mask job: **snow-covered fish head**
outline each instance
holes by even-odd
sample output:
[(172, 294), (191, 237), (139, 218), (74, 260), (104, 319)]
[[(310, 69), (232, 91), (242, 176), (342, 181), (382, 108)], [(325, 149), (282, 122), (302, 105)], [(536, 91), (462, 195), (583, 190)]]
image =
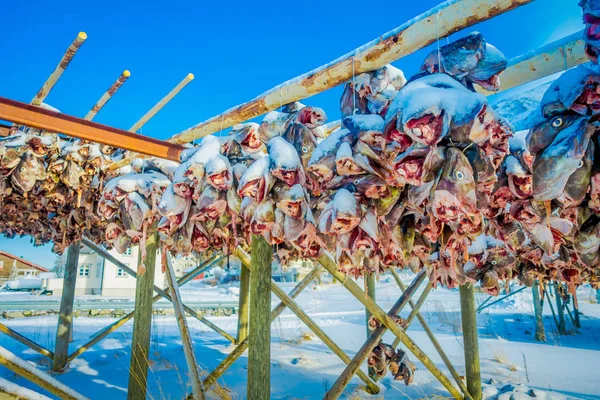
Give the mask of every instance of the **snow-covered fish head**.
[(114, 202), (110, 200), (104, 199), (106, 198), (101, 198), (98, 203), (97, 207), (97, 211), (98, 215), (102, 217), (106, 220), (112, 220), (118, 210), (118, 205)]
[(583, 12), (583, 21), (585, 24), (584, 36), (586, 43), (586, 48), (585, 50), (588, 57), (592, 62), (597, 63), (600, 53), (599, 49), (600, 43), (600, 2), (597, 0), (580, 0), (579, 4)]
[(257, 123), (244, 123), (233, 126), (230, 133), (235, 139), (247, 152), (252, 153), (257, 151), (261, 148), (262, 144), (260, 139), (259, 126)]
[(270, 163), (270, 171), (273, 176), (281, 180), (290, 186), (297, 184), (304, 184), (306, 180), (306, 177), (299, 157), (293, 145), (291, 144), (281, 137), (272, 138), (267, 145)]
[(377, 218), (374, 209), (370, 209), (365, 214), (357, 228), (351, 231), (348, 244), (351, 252), (354, 253), (359, 250), (377, 250), (379, 247), (379, 232)]
[(191, 218), (201, 221), (216, 220), (227, 211), (227, 195), (224, 191), (216, 189), (212, 186), (206, 185), (202, 191), (197, 201), (197, 214)]
[(238, 193), (241, 198), (249, 197), (255, 200), (259, 203), (265, 199), (271, 188), (273, 182), (269, 171), (270, 159), (269, 157), (262, 157), (251, 164), (240, 179), (238, 187)]
[(300, 184), (296, 184), (284, 193), (280, 200), (276, 204), (277, 208), (281, 210), (284, 214), (296, 219), (300, 219), (304, 217), (308, 206), (305, 190)]
[(337, 191), (331, 202), (327, 204), (320, 217), (319, 224), (319, 230), (324, 233), (338, 235), (348, 233), (358, 226), (362, 219), (362, 210), (354, 194), (350, 192), (346, 189), (342, 188)]
[(344, 126), (352, 133), (358, 137), (362, 141), (372, 147), (376, 147), (383, 148), (384, 146), (382, 132), (383, 134), (384, 120), (380, 115), (374, 114), (368, 115), (354, 115), (346, 117), (343, 122)]
[[(191, 198), (186, 198), (179, 196), (173, 191), (173, 184), (167, 187), (164, 191), (161, 198), (157, 208), (159, 213), (163, 216), (168, 218), (182, 215), (183, 213), (188, 211), (192, 201)], [(179, 223), (182, 221), (178, 221), (178, 225)]]
[(250, 224), (250, 228), (252, 233), (258, 235), (262, 234), (266, 232), (270, 231), (275, 221), (274, 204), (272, 200), (267, 199), (256, 205)]
[(193, 249), (200, 252), (206, 250), (210, 247), (211, 241), (209, 234), (204, 227), (200, 222), (195, 222), (193, 227), (191, 240)]
[(582, 115), (596, 115), (600, 113), (600, 75), (585, 66), (578, 66), (563, 73), (559, 78), (554, 81), (546, 91), (541, 101), (542, 114), (547, 118), (562, 114), (570, 110)]
[(114, 243), (120, 235), (124, 234), (124, 231), (123, 227), (116, 223), (112, 222), (107, 225), (105, 232), (105, 240), (109, 243)]
[(26, 143), (32, 153), (37, 156), (40, 157), (46, 156), (50, 151), (51, 149), (58, 150), (58, 140), (57, 135), (53, 134), (41, 136), (35, 135), (27, 135)]
[(44, 180), (46, 177), (46, 169), (43, 160), (27, 152), (22, 156), (11, 177), (11, 181), (13, 185), (24, 193), (30, 192), (34, 187), (37, 181)]
[[(431, 74), (441, 72), (460, 79), (473, 70), (484, 56), (486, 47), (486, 43), (484, 37), (478, 32), (472, 32), (466, 36), (448, 44), (443, 46), (439, 50), (433, 50), (426, 58), (421, 67), (421, 72), (425, 72)], [(439, 59), (441, 56), (441, 64)]]
[(349, 176), (361, 174), (364, 174), (365, 172), (356, 162), (354, 158), (352, 148), (348, 142), (343, 142), (338, 149), (336, 153), (335, 162), (336, 173), (341, 176)]
[(304, 125), (308, 128), (313, 129), (324, 124), (327, 119), (326, 115), (323, 109), (316, 107), (307, 106), (299, 110), (296, 117), (296, 121)]
[(261, 122), (259, 129), (260, 138), (263, 142), (267, 142), (274, 137), (283, 135), (289, 124), (291, 119), (291, 115), (287, 113), (275, 111), (270, 111), (272, 112), (267, 113)]
[(219, 190), (228, 190), (232, 184), (232, 175), (230, 162), (227, 158), (219, 154), (217, 154), (205, 164), (205, 174), (206, 180), (210, 185)]
[(134, 225), (136, 230), (140, 231), (142, 230), (142, 226), (147, 217), (151, 216), (150, 208), (142, 196), (141, 196), (136, 192), (128, 193), (124, 200), (125, 207)]
[(444, 165), (441, 171), (439, 179), (433, 193), (433, 199), (431, 202), (432, 215), (441, 221), (447, 222), (454, 221), (459, 217), (461, 213), (468, 214), (473, 214), (476, 210), (477, 204), (476, 187), (473, 170), (466, 156), (458, 149), (450, 146), (446, 151), (446, 155)]
[(316, 147), (309, 160), (306, 170), (309, 176), (314, 182), (316, 186), (322, 186), (332, 179), (334, 175), (336, 164), (336, 154), (342, 143), (347, 142), (351, 145), (355, 140), (355, 135), (346, 129), (340, 129), (333, 132)]
[(499, 75), (507, 68), (508, 61), (504, 55), (495, 47), (488, 43), (485, 46), (485, 50), (484, 55), (475, 68), (470, 71), (467, 77), (468, 80), (480, 86), (489, 91), (497, 91), (500, 87)]
[(552, 143), (540, 154), (536, 158), (533, 165), (533, 196), (536, 200), (547, 201), (553, 200), (557, 198), (563, 193), (566, 184), (572, 174), (579, 168), (584, 167), (584, 162), (583, 158), (588, 148), (589, 142), (596, 129), (593, 125), (588, 123), (587, 119), (583, 118), (559, 132)]

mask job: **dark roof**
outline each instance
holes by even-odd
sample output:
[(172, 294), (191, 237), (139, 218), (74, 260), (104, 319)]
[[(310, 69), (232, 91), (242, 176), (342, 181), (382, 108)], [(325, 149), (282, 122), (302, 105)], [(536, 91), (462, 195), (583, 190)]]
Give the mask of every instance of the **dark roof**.
[(37, 269), (43, 272), (48, 272), (49, 270), (45, 268), (31, 262), (7, 252), (0, 250), (0, 256), (4, 256), (8, 258), (16, 260), (21, 263), (33, 268)]

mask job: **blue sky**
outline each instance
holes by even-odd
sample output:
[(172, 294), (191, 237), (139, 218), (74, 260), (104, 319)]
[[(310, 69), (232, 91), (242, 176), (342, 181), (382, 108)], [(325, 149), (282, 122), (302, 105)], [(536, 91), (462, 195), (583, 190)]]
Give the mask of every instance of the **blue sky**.
[[(86, 31), (88, 38), (59, 82), (45, 101), (66, 113), (82, 117), (125, 68), (131, 70), (131, 77), (94, 120), (126, 130), (190, 71), (197, 77), (141, 130), (144, 135), (164, 139), (188, 127), (218, 114), (228, 108), (248, 100), (278, 84), (337, 58), (440, 3), (432, 0), (375, 2), (347, 0), (343, 1), (247, 1), (207, 2), (154, 1), (50, 2), (44, 1), (4, 2), (1, 14), (6, 23), (0, 35), (0, 96), (29, 102), (79, 31)], [(577, 0), (539, 0), (465, 31), (478, 30), (509, 58), (513, 57), (583, 28)], [(54, 259), (49, 246), (34, 249), (27, 238), (9, 240), (0, 237), (0, 248), (45, 266), (51, 266)], [(341, 88), (335, 88), (305, 101), (324, 108), (332, 120), (337, 118)], [(416, 72), (429, 48), (393, 63), (409, 76)]]

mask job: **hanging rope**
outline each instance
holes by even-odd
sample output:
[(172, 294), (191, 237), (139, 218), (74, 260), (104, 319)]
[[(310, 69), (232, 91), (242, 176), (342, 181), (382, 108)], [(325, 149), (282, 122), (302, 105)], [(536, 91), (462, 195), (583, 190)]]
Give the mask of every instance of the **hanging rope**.
[(562, 45), (561, 50), (563, 57), (564, 65), (564, 69), (565, 71), (568, 70), (568, 65), (567, 61), (566, 50), (564, 46), (563, 47)]
[(221, 121), (220, 128), (219, 137), (222, 137), (223, 124), (224, 114), (222, 114), (221, 117)]
[(356, 93), (355, 74), (355, 56), (353, 56), (352, 59), (352, 81), (353, 105), (353, 110), (352, 114), (355, 115), (356, 109)]
[(283, 87), (281, 87), (280, 90), (280, 111), (284, 111), (281, 109), (283, 108), (283, 104), (282, 97)]
[(440, 48), (439, 24), (439, 11), (436, 15), (436, 29), (437, 45), (438, 65), (439, 72), (443, 73), (442, 60)]

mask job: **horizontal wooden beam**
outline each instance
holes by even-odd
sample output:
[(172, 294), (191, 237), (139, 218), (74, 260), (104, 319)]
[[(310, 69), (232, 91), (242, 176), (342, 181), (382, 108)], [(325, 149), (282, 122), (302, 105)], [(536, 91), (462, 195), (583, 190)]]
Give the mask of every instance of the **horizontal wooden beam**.
[(410, 54), (454, 33), (533, 1), (534, 0), (449, 0), (389, 32), (328, 64), (286, 82), (268, 91), (252, 100), (232, 108), (219, 115), (190, 128), (171, 138), (170, 141), (177, 143), (186, 143), (274, 110), (285, 104), (312, 96), (350, 80), (353, 75), (375, 70)]
[(496, 92), (486, 90), (477, 86), (479, 92), (486, 95), (492, 95), (553, 74), (559, 72), (564, 71), (575, 66), (580, 65), (589, 61), (584, 50), (585, 43), (582, 38), (583, 32), (578, 32), (558, 40), (514, 58), (510, 60), (505, 71), (500, 74), (500, 89)]
[(66, 135), (112, 146), (144, 154), (174, 161), (179, 161), (179, 156), (184, 147), (179, 145), (139, 135), (115, 128), (34, 106), (0, 97), (0, 120), (6, 120), (18, 124), (41, 129), (51, 132), (62, 133)]
[(85, 397), (60, 382), (48, 374), (37, 368), (36, 368), (26, 361), (0, 346), (0, 365), (4, 366), (13, 372), (25, 378), (61, 399), (70, 400), (83, 400), (87, 398)]
[(52, 360), (54, 356), (53, 352), (49, 350), (38, 344), (32, 340), (22, 335), (4, 324), (0, 323), (0, 332), (1, 332), (14, 339), (25, 345), (35, 351), (47, 357)]

